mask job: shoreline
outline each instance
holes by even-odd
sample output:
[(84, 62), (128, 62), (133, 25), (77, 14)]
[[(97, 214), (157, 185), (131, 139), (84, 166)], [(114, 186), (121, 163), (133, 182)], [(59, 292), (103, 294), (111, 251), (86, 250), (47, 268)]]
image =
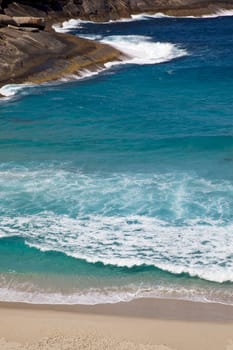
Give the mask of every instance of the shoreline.
[[(68, 34), (55, 31), (52, 26), (60, 24), (69, 19), (87, 19), (89, 18), (67, 16), (62, 13), (58, 14), (47, 14), (46, 18), (46, 30), (39, 30), (35, 32), (20, 30), (20, 28), (6, 27), (0, 28), (0, 48), (1, 52), (0, 63), (0, 88), (10, 84), (25, 84), (40, 85), (40, 84), (60, 81), (74, 75), (82, 77), (82, 70), (88, 70), (94, 73), (104, 68), (106, 63), (121, 61), (125, 59), (125, 54), (110, 45)], [(187, 6), (160, 8), (153, 10), (148, 9), (144, 12), (138, 11), (133, 11), (128, 13), (128, 17), (121, 17), (114, 19), (117, 21), (123, 19), (132, 18), (131, 15), (136, 15), (145, 14), (152, 15), (158, 13), (179, 18), (193, 16), (197, 16), (213, 15), (223, 11), (233, 10), (233, 5), (228, 2), (219, 2), (207, 3), (206, 6), (200, 7), (200, 4), (193, 4), (193, 6)], [(9, 96), (0, 94), (0, 99)], [(222, 4), (221, 8), (218, 4)], [(96, 19), (97, 23), (100, 19)]]
[(193, 301), (189, 300), (157, 298), (140, 298), (129, 301), (122, 301), (115, 303), (110, 303), (90, 305), (80, 304), (38, 304), (22, 302), (10, 302), (0, 301), (0, 309), (11, 310), (20, 310), (43, 311), (61, 312), (78, 314), (110, 316), (119, 317), (141, 318), (146, 319), (173, 320), (179, 321), (194, 322), (227, 323), (233, 323), (233, 305), (230, 305), (217, 303)]
[(117, 23), (134, 20), (133, 17), (142, 15), (155, 16), (161, 14), (168, 17), (181, 18), (212, 18), (220, 16), (223, 16), (224, 12), (233, 11), (233, 4), (224, 4), (220, 2), (207, 4), (207, 6), (199, 6), (200, 4), (196, 6), (191, 7), (187, 6), (173, 7), (163, 7), (153, 8), (145, 10), (129, 12), (125, 16), (121, 16), (114, 18), (105, 18), (99, 17), (92, 19), (87, 16), (83, 16), (79, 17), (75, 16), (68, 16), (63, 14), (51, 16), (47, 17), (47, 23), (46, 27), (48, 30), (55, 29), (52, 27), (61, 25), (61, 27), (64, 22), (68, 22), (70, 20), (75, 20), (86, 21), (92, 23), (100, 24)]
[[(53, 350), (57, 349), (68, 350), (84, 349), (89, 350), (105, 349), (106, 350), (194, 350), (198, 349), (207, 350), (233, 350), (233, 307), (224, 307), (223, 305), (198, 303), (159, 299), (157, 300), (138, 300), (133, 302), (110, 305), (84, 306), (65, 306), (37, 305), (13, 303), (0, 303), (0, 344), (1, 350), (35, 350), (40, 349)], [(226, 319), (227, 313), (230, 318)]]
[(59, 80), (73, 74), (79, 75), (83, 70), (96, 71), (106, 63), (114, 61), (119, 61), (123, 58), (123, 54), (111, 46), (86, 39), (76, 37), (68, 34), (54, 33), (43, 31), (29, 33), (10, 28), (0, 28), (0, 35), (2, 39), (2, 44), (0, 40), (0, 47), (2, 54), (0, 64), (0, 87), (10, 84), (40, 84)]
[[(48, 12), (45, 16), (46, 30), (39, 30), (36, 32), (25, 31), (20, 28), (10, 26), (0, 27), (0, 48), (1, 52), (0, 63), (0, 88), (9, 84), (34, 84), (36, 85), (60, 80), (76, 74), (78, 76), (82, 71), (86, 69), (93, 72), (98, 72), (106, 63), (120, 61), (124, 59), (125, 55), (110, 45), (101, 43), (95, 40), (89, 40), (72, 35), (55, 31), (53, 27), (71, 19), (89, 20), (93, 22), (102, 22), (103, 18), (99, 17), (93, 19), (86, 16), (72, 16), (71, 12), (69, 16), (63, 12)], [(154, 15), (158, 13), (179, 18), (192, 16), (197, 18), (203, 16), (214, 15), (223, 11), (233, 10), (233, 5), (226, 1), (212, 1), (214, 2), (201, 3), (195, 2), (189, 5), (184, 3), (179, 6), (175, 4), (165, 7), (146, 8), (144, 11), (128, 9), (129, 11), (113, 19), (109, 17), (105, 23), (112, 21), (119, 21), (122, 19), (130, 19), (132, 15), (138, 15), (143, 14)], [(43, 15), (43, 13), (35, 8), (29, 6), (26, 9), (17, 4), (17, 9), (9, 7), (4, 10), (3, 15), (14, 16), (14, 11), (21, 11), (25, 15), (32, 10), (39, 15)], [(8, 96), (0, 94), (0, 98)]]

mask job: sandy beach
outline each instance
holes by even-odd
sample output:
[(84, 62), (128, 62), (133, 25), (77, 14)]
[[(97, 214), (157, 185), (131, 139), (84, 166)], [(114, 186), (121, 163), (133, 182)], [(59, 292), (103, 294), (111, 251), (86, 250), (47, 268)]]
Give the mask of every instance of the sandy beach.
[(121, 349), (188, 350), (194, 350), (198, 349), (207, 350), (233, 350), (233, 307), (219, 304), (209, 304), (167, 300), (147, 299), (142, 299), (127, 303), (110, 304), (91, 306), (68, 306), (36, 305), (13, 303), (1, 303), (0, 310), (0, 350), (18, 350), (26, 349), (30, 350), (45, 349)]

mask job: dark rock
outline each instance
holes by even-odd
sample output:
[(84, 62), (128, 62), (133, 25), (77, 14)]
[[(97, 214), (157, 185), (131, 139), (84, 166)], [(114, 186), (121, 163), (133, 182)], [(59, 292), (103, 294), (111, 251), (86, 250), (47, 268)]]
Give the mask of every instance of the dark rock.
[(0, 5), (5, 14), (12, 16), (24, 16), (43, 17), (47, 16), (51, 22), (55, 19), (59, 21), (68, 18), (79, 18), (97, 21), (107, 21), (111, 19), (118, 19), (122, 17), (128, 17), (132, 14), (146, 12), (161, 12), (174, 11), (181, 14), (183, 13), (189, 15), (198, 13), (199, 14), (211, 13), (211, 11), (215, 11), (220, 8), (233, 9), (233, 0), (45, 0), (19, 0), (15, 1), (11, 0), (0, 0)]
[(40, 9), (36, 6), (37, 2), (35, 1), (34, 7), (33, 5), (31, 6), (26, 4), (22, 2), (15, 2), (7, 1), (5, 2), (4, 13), (6, 14), (13, 17), (14, 16), (24, 16), (41, 17), (45, 17), (47, 14), (47, 12)]
[(117, 19), (125, 17), (129, 17), (130, 15), (135, 13), (150, 12), (157, 12), (161, 10), (187, 8), (185, 9), (200, 8), (207, 8), (212, 5), (216, 8), (233, 8), (233, 0), (80, 0), (68, 0), (63, 3), (62, 9), (63, 13), (69, 16), (81, 16), (88, 19), (100, 21), (104, 20)]

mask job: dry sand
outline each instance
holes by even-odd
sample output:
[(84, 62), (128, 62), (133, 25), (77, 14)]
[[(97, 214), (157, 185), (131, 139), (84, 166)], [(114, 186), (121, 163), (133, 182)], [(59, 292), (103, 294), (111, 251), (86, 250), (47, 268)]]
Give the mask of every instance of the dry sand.
[(75, 349), (112, 350), (216, 350), (233, 350), (233, 307), (216, 304), (206, 304), (167, 300), (149, 300), (142, 299), (129, 303), (121, 303), (113, 305), (83, 306), (47, 306), (23, 304), (5, 303), (0, 304), (0, 350), (71, 350)]

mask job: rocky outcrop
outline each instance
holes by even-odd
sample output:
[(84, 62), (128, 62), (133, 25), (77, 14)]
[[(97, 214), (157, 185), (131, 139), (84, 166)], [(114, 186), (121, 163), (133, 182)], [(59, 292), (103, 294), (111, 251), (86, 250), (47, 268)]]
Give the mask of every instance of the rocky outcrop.
[[(73, 17), (98, 21), (107, 21), (129, 16), (134, 13), (153, 12), (162, 12), (172, 15), (198, 15), (212, 13), (221, 8), (233, 8), (233, 0), (227, 0), (108, 0), (0, 0), (0, 86), (9, 83), (19, 83), (28, 82), (39, 83), (59, 79), (73, 73), (78, 74), (83, 68), (94, 69), (109, 61), (121, 59), (121, 53), (113, 48), (102, 44), (68, 35), (54, 33), (51, 28), (51, 24)], [(42, 31), (45, 25), (45, 18), (47, 25), (46, 30)]]
[(116, 19), (123, 17), (129, 17), (131, 13), (154, 12), (162, 11), (162, 12), (181, 15), (185, 14), (201, 14), (213, 12), (220, 8), (233, 8), (233, 0), (46, 0), (19, 0), (15, 1), (11, 0), (0, 0), (1, 11), (10, 16), (30, 16), (43, 17), (47, 16), (50, 20), (68, 18), (79, 18), (97, 21), (104, 21)]
[(13, 19), (17, 26), (22, 27), (29, 27), (38, 28), (43, 30), (45, 27), (45, 18), (43, 17), (18, 17), (14, 16)]
[[(50, 31), (44, 30), (45, 26), (45, 19), (54, 21), (54, 17), (61, 9), (56, 7), (51, 3), (45, 8), (45, 2), (41, 6), (37, 7), (38, 3), (34, 0), (35, 7), (18, 2), (12, 3), (5, 0), (0, 0), (0, 2), (3, 14), (0, 14), (0, 86), (11, 83), (39, 83), (46, 82), (63, 78), (69, 75), (78, 74), (84, 69), (95, 70), (105, 63), (111, 61), (121, 59), (121, 53), (117, 50), (109, 46), (92, 41), (68, 35), (55, 33), (50, 27)], [(63, 16), (62, 10), (60, 16)]]
[(0, 86), (10, 83), (23, 83), (27, 82), (36, 83), (40, 83), (60, 79), (71, 74), (78, 74), (83, 69), (95, 70), (98, 67), (109, 61), (117, 60), (121, 58), (121, 53), (112, 47), (92, 41), (75, 37), (74, 36), (43, 31), (36, 32), (26, 31), (19, 31), (14, 28), (5, 27), (0, 29)]
[(11, 25), (9, 26), (28, 27), (37, 28), (43, 30), (45, 27), (45, 18), (41, 17), (12, 17), (2, 14), (0, 14), (0, 27), (5, 27)]

